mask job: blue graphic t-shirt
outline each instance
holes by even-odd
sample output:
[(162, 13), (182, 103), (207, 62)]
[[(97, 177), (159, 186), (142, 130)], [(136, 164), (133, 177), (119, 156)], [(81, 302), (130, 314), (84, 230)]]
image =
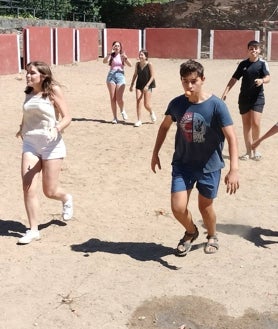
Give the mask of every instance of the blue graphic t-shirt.
[(224, 167), (224, 161), (222, 156), (222, 152), (225, 138), (221, 128), (234, 124), (226, 105), (221, 99), (213, 95), (201, 103), (191, 103), (185, 95), (182, 95), (177, 97), (170, 102), (164, 115), (170, 115), (173, 121), (177, 123), (177, 128), (175, 140), (175, 151), (173, 157), (172, 164), (184, 166), (190, 169), (203, 170), (203, 172), (211, 172), (216, 171)]

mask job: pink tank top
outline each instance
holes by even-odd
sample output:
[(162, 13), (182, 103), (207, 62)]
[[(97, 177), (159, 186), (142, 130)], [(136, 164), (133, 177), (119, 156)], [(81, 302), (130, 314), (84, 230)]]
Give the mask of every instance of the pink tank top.
[(120, 54), (117, 54), (113, 59), (111, 63), (111, 70), (119, 70), (123, 71), (124, 70), (124, 66), (122, 62), (122, 59)]

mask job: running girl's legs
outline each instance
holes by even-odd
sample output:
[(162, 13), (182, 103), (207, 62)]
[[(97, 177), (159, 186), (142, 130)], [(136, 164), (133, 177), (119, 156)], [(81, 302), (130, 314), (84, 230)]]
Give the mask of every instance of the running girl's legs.
[(33, 231), (38, 229), (39, 215), (38, 217), (39, 209), (39, 204), (37, 192), (38, 182), (39, 176), (42, 166), (41, 159), (30, 152), (22, 153), (22, 162), (21, 167), (22, 181), (24, 197), (24, 201), (27, 215), (30, 227)]
[(42, 185), (44, 194), (49, 198), (61, 201), (64, 203), (68, 200), (68, 194), (67, 194), (63, 191), (59, 185), (59, 173), (60, 175), (63, 160), (62, 158), (60, 159), (42, 160)]

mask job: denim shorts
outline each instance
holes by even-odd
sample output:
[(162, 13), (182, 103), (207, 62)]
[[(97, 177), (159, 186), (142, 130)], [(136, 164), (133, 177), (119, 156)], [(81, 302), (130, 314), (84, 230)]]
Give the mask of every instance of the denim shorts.
[(205, 173), (201, 170), (187, 169), (180, 166), (172, 165), (172, 178), (171, 193), (190, 190), (192, 190), (196, 182), (196, 187), (199, 192), (202, 196), (206, 198), (211, 199), (215, 198), (217, 195), (221, 174), (221, 169), (214, 172)]
[(63, 140), (61, 136), (62, 135), (59, 135), (56, 141), (48, 141), (48, 137), (45, 135), (25, 135), (23, 141), (23, 153), (29, 152), (40, 158), (44, 160), (57, 159), (64, 158), (66, 155), (66, 148)]
[(121, 85), (126, 84), (125, 75), (124, 76), (124, 71), (118, 70), (110, 70), (107, 77), (106, 81), (107, 83), (111, 83), (117, 85)]

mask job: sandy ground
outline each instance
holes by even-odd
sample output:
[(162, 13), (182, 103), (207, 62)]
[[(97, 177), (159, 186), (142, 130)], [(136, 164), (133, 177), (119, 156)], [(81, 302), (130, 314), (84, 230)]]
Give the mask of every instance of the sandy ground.
[[(278, 137), (274, 136), (261, 145), (263, 159), (259, 162), (252, 161), (240, 162), (240, 189), (235, 196), (226, 195), (223, 179), (215, 205), (218, 216), (219, 253), (207, 256), (203, 250), (206, 234), (197, 207), (197, 192), (192, 193), (190, 208), (201, 233), (191, 252), (184, 258), (174, 257), (173, 251), (184, 230), (173, 218), (170, 207), (170, 176), (175, 127), (170, 132), (161, 152), (162, 170), (155, 175), (150, 171), (150, 159), (158, 127), (168, 103), (174, 97), (182, 93), (179, 77), (179, 66), (182, 60), (170, 60), (152, 59), (156, 73), (157, 88), (153, 91), (153, 106), (158, 118), (157, 124), (151, 124), (149, 117), (144, 111), (144, 123), (139, 129), (132, 126), (136, 120), (134, 92), (125, 91), (126, 110), (130, 119), (124, 124), (112, 125), (108, 94), (105, 83), (108, 67), (99, 61), (54, 67), (55, 78), (65, 85), (65, 92), (74, 120), (64, 135), (68, 151), (61, 176), (61, 185), (74, 196), (75, 216), (68, 224), (60, 220), (61, 204), (45, 198), (41, 193), (41, 240), (25, 246), (16, 245), (17, 240), (26, 229), (27, 222), (22, 195), (20, 173), (21, 141), (14, 137), (21, 119), (21, 108), (24, 97), (25, 73), (0, 77), (2, 118), (0, 122), (1, 169), (0, 210), (1, 258), (0, 266), (1, 280), (0, 329), (28, 329), (33, 328), (50, 329), (91, 329), (154, 328), (257, 329), (278, 328), (278, 230), (277, 155)], [(201, 60), (205, 67), (207, 88), (220, 97), (238, 62)], [(262, 120), (262, 133), (270, 128), (277, 120), (278, 100), (277, 96), (278, 62), (269, 62), (273, 82), (264, 87), (267, 102)], [(240, 154), (244, 153), (241, 119), (237, 109), (238, 83), (229, 94), (227, 102), (234, 120), (239, 142)], [(126, 68), (127, 82), (131, 81), (134, 68)]]

